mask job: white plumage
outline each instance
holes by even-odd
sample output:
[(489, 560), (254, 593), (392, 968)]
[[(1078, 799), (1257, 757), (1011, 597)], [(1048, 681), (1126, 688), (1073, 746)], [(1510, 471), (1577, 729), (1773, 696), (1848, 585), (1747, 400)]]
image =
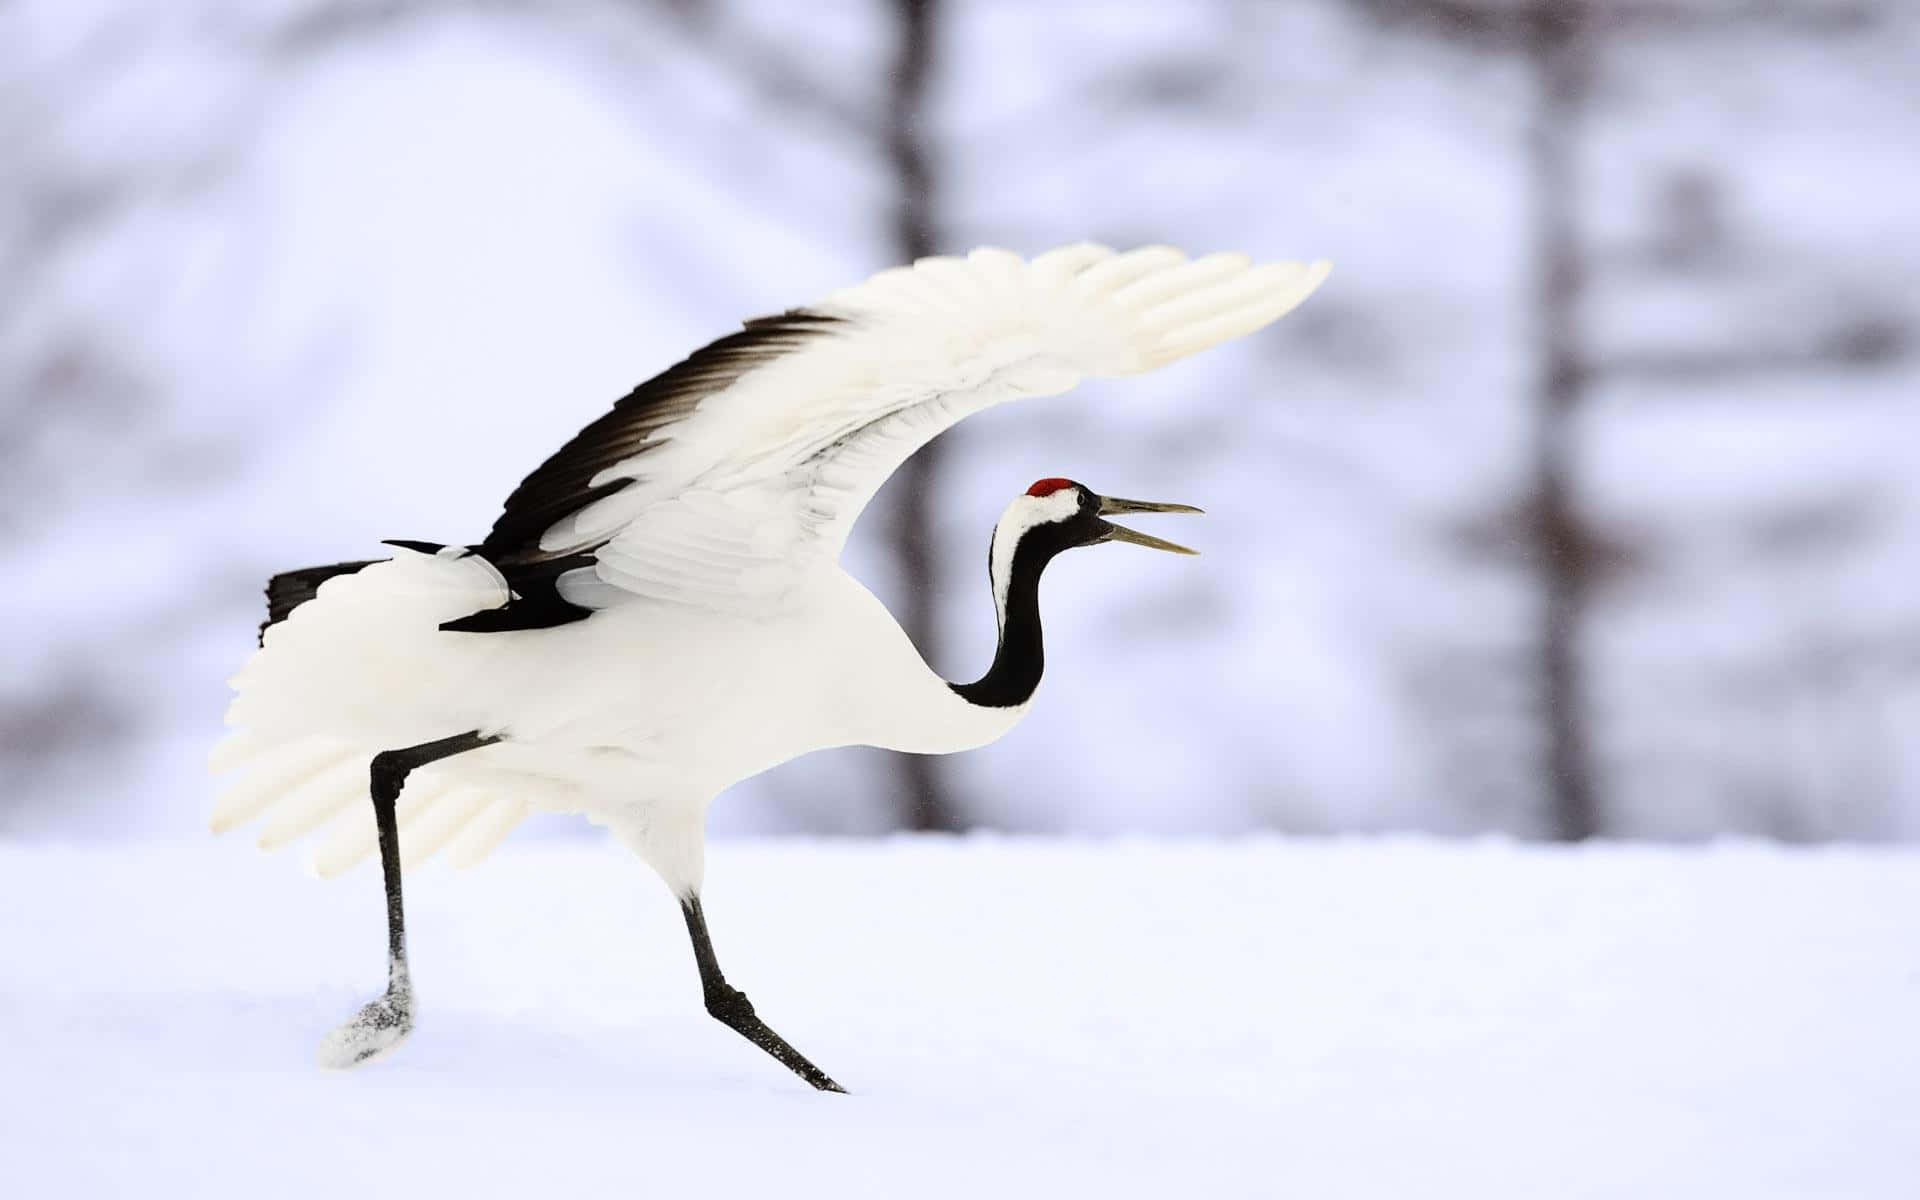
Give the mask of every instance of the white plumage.
[[(637, 482), (559, 522), (541, 538), (542, 549), (563, 554), (609, 537), (593, 570), (562, 579), (562, 594), (619, 618), (497, 636), (430, 636), (440, 622), (507, 602), (506, 580), (482, 557), (402, 551), (391, 561), (331, 581), (280, 625), (235, 679), (228, 724), (241, 730), (214, 756), (216, 770), (246, 769), (217, 802), (212, 824), (227, 829), (275, 807), (261, 844), (276, 847), (340, 813), (343, 824), (314, 860), (322, 874), (335, 874), (374, 851), (363, 766), (374, 753), (474, 728), (542, 746), (532, 754), (498, 745), (421, 769), (466, 793), (415, 807), (401, 842), (416, 859), (486, 815), (490, 832), (466, 857), (483, 855), (531, 807), (585, 812), (625, 832), (635, 806), (704, 805), (711, 792), (809, 749), (859, 742), (932, 753), (971, 748), (1005, 731), (964, 712), (943, 737), (916, 734), (950, 709), (951, 693), (923, 664), (870, 594), (836, 565), (850, 526), (882, 482), (921, 445), (964, 416), (1009, 399), (1063, 393), (1084, 377), (1142, 372), (1273, 321), (1304, 299), (1327, 273), (1326, 263), (1252, 266), (1238, 253), (1191, 259), (1166, 246), (1120, 254), (1083, 242), (1026, 261), (992, 248), (884, 271), (809, 308), (848, 320), (848, 330), (754, 370), (651, 437), (647, 448), (590, 480)], [(844, 659), (854, 637), (875, 659), (773, 672), (769, 660), (828, 645)], [(707, 691), (718, 737), (673, 738), (703, 697)], [(868, 713), (874, 666), (912, 685)], [(666, 879), (677, 892), (698, 884), (696, 851), (665, 854), (695, 871)], [(628, 759), (610, 773), (569, 762), (581, 754)], [(835, 679), (853, 686), (834, 704), (813, 685)], [(290, 789), (286, 762), (319, 764)], [(804, 696), (773, 696), (783, 678), (805, 683)], [(611, 773), (615, 795), (597, 794), (592, 785)], [(919, 700), (912, 715), (898, 712), (902, 695)], [(758, 616), (752, 627), (715, 614)]]
[[(731, 783), (813, 749), (858, 743), (927, 754), (965, 749), (996, 739), (1023, 716), (1027, 703), (975, 704), (931, 671), (883, 606), (837, 563), (850, 528), (880, 485), (913, 451), (966, 415), (1013, 398), (1063, 393), (1085, 377), (1140, 373), (1269, 323), (1302, 301), (1327, 274), (1326, 263), (1254, 265), (1237, 253), (1191, 259), (1165, 246), (1120, 253), (1083, 242), (1026, 260), (992, 248), (891, 270), (717, 344), (640, 390), (528, 478), (480, 551), (411, 549), (329, 580), (264, 633), (262, 646), (233, 680), (232, 735), (214, 753), (215, 770), (234, 774), (214, 805), (215, 830), (260, 821), (260, 845), (271, 849), (325, 827), (313, 861), (322, 876), (340, 873), (377, 849), (367, 770), (374, 755), (470, 732), (497, 740), (414, 768), (395, 810), (401, 859), (411, 865), (445, 848), (456, 862), (477, 861), (532, 809), (578, 812), (613, 829), (684, 899), (700, 888), (705, 805)], [(1003, 627), (1015, 545), (1086, 498), (1018, 497), (995, 532), (992, 574)], [(535, 603), (537, 591), (567, 619), (545, 626), (451, 633), (441, 624)]]
[(629, 478), (634, 485), (561, 521), (541, 537), (541, 547), (556, 554), (613, 538), (598, 554), (597, 579), (632, 594), (741, 612), (775, 611), (814, 574), (831, 569), (856, 518), (886, 478), (919, 447), (965, 416), (1010, 399), (1064, 393), (1086, 376), (1119, 376), (1145, 371), (1270, 322), (1300, 302), (1325, 275), (1326, 264), (1275, 263), (1253, 268), (1243, 254), (1219, 254), (1192, 261), (1168, 246), (1119, 254), (1085, 243), (1050, 251), (1028, 264), (1006, 250), (978, 249), (965, 259), (935, 258), (880, 273), (861, 285), (833, 293), (806, 311), (843, 320), (846, 326), (798, 353), (777, 358), (702, 401), (687, 418), (656, 433), (653, 447), (592, 477), (593, 485)]

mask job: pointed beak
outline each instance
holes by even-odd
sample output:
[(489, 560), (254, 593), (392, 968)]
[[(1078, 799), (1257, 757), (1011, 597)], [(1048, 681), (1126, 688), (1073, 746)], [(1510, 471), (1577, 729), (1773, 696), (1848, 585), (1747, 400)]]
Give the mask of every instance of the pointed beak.
[[(1111, 497), (1102, 497), (1098, 511), (1101, 517), (1135, 513), (1175, 513), (1198, 514), (1204, 510), (1189, 505), (1140, 501)], [(1121, 541), (1154, 549), (1195, 556), (1199, 552), (1181, 545), (1103, 521), (1104, 535), (1100, 541)]]

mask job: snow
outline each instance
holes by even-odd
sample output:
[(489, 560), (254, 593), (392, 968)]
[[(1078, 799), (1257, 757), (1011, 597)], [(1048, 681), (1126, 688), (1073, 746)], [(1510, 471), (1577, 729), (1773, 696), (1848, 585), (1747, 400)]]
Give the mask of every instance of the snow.
[(608, 844), (511, 844), (479, 872), (423, 871), (409, 881), (414, 978), (423, 999), (416, 1034), (391, 1057), (350, 1073), (313, 1066), (318, 1040), (384, 983), (380, 887), (371, 869), (324, 887), (240, 843), (0, 847), (0, 1020), (9, 1031), (0, 1139), (13, 1195), (570, 1195), (1133, 1196), (1912, 1196), (1920, 1156), (1920, 852), (1756, 846), (1550, 849), (1409, 840), (1101, 841), (979, 838), (957, 840), (723, 842), (714, 848), (706, 906), (722, 962), (770, 1023), (854, 1093), (817, 1095), (701, 1011), (695, 973), (674, 906), (641, 865)]

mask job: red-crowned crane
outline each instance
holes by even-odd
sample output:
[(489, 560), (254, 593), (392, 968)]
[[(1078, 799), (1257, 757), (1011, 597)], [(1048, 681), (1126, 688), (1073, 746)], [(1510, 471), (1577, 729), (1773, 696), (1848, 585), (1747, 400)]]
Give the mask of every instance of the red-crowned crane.
[(1015, 497), (993, 530), (988, 566), (1000, 637), (992, 664), (976, 682), (952, 684), (932, 672), (885, 607), (838, 563), (849, 530), (880, 485), (912, 452), (967, 415), (1012, 398), (1064, 393), (1084, 377), (1141, 373), (1268, 324), (1300, 303), (1327, 274), (1326, 263), (1251, 265), (1246, 256), (1072, 244), (1027, 260), (995, 248), (891, 269), (806, 307), (750, 322), (637, 388), (524, 479), (483, 541), (467, 547), (396, 541), (393, 558), (296, 570), (271, 579), (260, 647), (239, 673), (215, 770), (242, 772), (215, 801), (215, 831), (265, 817), (259, 844), (271, 849), (333, 821), (314, 866), (329, 877), (379, 849), (388, 908), (388, 988), (322, 1042), (322, 1064), (348, 1067), (392, 1048), (411, 1031), (413, 1016), (402, 907), (402, 868), (449, 846), (456, 863), (480, 858), (531, 810), (576, 812), (608, 827), (656, 871), (682, 905), (709, 1012), (821, 1090), (839, 1086), (767, 1026), (719, 969), (701, 907), (706, 807), (733, 783), (816, 749), (861, 744), (926, 755), (976, 748), (1003, 735), (1027, 712), (1044, 665), (1036, 594), (1043, 569), (1061, 551), (1115, 540), (1187, 554), (1185, 548), (1111, 523), (1112, 516), (1198, 509), (1105, 497), (1070, 479), (1044, 478)]

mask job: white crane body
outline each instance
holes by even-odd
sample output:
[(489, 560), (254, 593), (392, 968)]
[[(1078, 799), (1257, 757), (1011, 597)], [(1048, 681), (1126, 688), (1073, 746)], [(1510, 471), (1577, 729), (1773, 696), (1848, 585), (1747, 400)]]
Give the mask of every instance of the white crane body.
[(1015, 499), (995, 529), (988, 564), (1001, 641), (991, 670), (975, 684), (952, 684), (935, 674), (881, 603), (837, 562), (850, 528), (876, 489), (915, 450), (965, 415), (1013, 398), (1064, 392), (1085, 376), (1139, 373), (1266, 324), (1298, 304), (1325, 277), (1326, 264), (1254, 264), (1234, 253), (1192, 260), (1165, 246), (1118, 253), (1083, 242), (1025, 261), (1003, 250), (919, 261), (722, 339), (641, 386), (526, 478), (484, 542), (468, 548), (404, 542), (389, 560), (308, 569), (274, 577), (261, 647), (233, 680), (232, 734), (214, 753), (215, 770), (238, 773), (214, 804), (215, 830), (261, 819), (260, 845), (272, 849), (326, 826), (313, 865), (329, 877), (380, 850), (389, 894), (390, 988), (325, 1043), (322, 1061), (348, 1066), (392, 1047), (412, 1026), (400, 898), (400, 869), (446, 848), (456, 863), (476, 862), (531, 810), (575, 812), (607, 826), (646, 860), (683, 902), (710, 1011), (820, 1088), (838, 1087), (773, 1033), (720, 975), (700, 909), (706, 805), (731, 784), (812, 750), (858, 744), (916, 753), (949, 753), (991, 743), (1025, 715), (1042, 670), (1037, 579), (1057, 552), (1110, 539), (1185, 550), (1104, 520), (1115, 513), (1198, 510), (1102, 497), (1066, 479), (1043, 480)]
[(699, 889), (706, 804), (734, 783), (812, 750), (857, 744), (918, 753), (947, 753), (983, 746), (1016, 724), (1028, 707), (989, 708), (968, 704), (929, 668), (877, 597), (835, 565), (804, 582), (781, 612), (750, 619), (642, 598), (551, 629), (423, 637), (421, 632), (506, 599), (499, 573), (482, 559), (449, 550), (433, 556), (402, 549), (395, 558), (334, 579), (267, 634), (273, 653), (262, 651), (238, 674), (231, 715), (247, 732), (241, 751), (264, 735), (299, 774), (253, 771), (223, 798), (223, 825), (272, 805), (303, 826), (269, 824), (261, 839), (271, 847), (327, 821), (334, 825), (313, 859), (320, 874), (334, 876), (375, 851), (374, 825), (365, 803), (367, 763), (377, 752), (472, 729), (501, 741), (421, 768), (401, 798), (402, 853), (415, 862), (472, 826), (467, 860), (484, 852), (530, 811), (574, 812), (609, 827), (654, 867), (677, 896)]

